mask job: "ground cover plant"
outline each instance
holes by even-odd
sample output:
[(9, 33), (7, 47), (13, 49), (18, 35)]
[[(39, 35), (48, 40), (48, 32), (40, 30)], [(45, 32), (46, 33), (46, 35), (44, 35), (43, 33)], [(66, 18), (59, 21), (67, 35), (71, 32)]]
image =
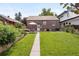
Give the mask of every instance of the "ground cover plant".
[(79, 56), (79, 35), (69, 33), (63, 32), (41, 32), (40, 35), (40, 49), (41, 51), (40, 52), (42, 56)]

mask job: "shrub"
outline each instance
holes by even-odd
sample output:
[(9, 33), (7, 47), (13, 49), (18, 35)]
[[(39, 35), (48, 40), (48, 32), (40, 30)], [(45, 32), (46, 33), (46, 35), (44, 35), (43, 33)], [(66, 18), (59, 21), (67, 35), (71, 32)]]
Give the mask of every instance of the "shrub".
[(22, 25), (17, 23), (15, 25), (16, 28), (22, 28)]
[(64, 29), (64, 31), (71, 33), (74, 33), (75, 31), (74, 27), (72, 26), (66, 26)]
[(7, 25), (6, 27), (10, 32), (14, 32), (16, 34), (14, 34), (16, 37), (22, 34), (21, 33), (21, 32), (19, 28), (15, 28), (14, 26)]
[(9, 30), (6, 26), (3, 26), (0, 31), (0, 44), (2, 45), (7, 44), (14, 41), (16, 37), (15, 38), (14, 32), (10, 31)]
[(21, 33), (18, 28), (13, 27), (15, 26), (7, 25), (1, 25), (0, 23), (0, 45), (2, 45), (10, 43), (15, 41), (16, 37), (20, 35)]

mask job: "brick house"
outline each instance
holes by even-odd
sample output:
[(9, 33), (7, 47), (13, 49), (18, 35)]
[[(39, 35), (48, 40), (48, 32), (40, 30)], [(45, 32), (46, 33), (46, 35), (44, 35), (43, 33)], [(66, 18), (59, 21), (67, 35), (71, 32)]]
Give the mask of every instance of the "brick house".
[(26, 18), (27, 26), (27, 28), (31, 31), (37, 31), (38, 26), (40, 29), (40, 31), (54, 31), (59, 30), (60, 27), (59, 20), (56, 16), (30, 16)]

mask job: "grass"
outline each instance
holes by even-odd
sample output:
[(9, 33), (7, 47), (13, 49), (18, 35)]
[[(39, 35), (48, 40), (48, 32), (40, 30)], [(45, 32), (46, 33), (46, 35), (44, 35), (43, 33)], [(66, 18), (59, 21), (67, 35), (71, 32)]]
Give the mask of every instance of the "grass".
[(15, 44), (7, 51), (1, 54), (1, 55), (6, 56), (28, 56), (30, 53), (33, 43), (33, 42), (35, 38), (35, 34), (29, 34), (27, 35), (22, 39), (19, 41), (15, 43), (17, 44)]
[(41, 52), (40, 50), (42, 56), (79, 56), (79, 35), (69, 33), (63, 32), (41, 32), (40, 35), (41, 33), (40, 37), (41, 41), (40, 39), (40, 48)]

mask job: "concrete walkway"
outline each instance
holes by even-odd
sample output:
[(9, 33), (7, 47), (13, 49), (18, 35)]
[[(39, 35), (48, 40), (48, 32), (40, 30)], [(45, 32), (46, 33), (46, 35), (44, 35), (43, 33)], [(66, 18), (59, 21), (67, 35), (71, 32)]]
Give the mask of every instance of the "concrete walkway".
[(33, 45), (30, 55), (31, 56), (40, 56), (40, 34), (41, 33), (37, 32)]

